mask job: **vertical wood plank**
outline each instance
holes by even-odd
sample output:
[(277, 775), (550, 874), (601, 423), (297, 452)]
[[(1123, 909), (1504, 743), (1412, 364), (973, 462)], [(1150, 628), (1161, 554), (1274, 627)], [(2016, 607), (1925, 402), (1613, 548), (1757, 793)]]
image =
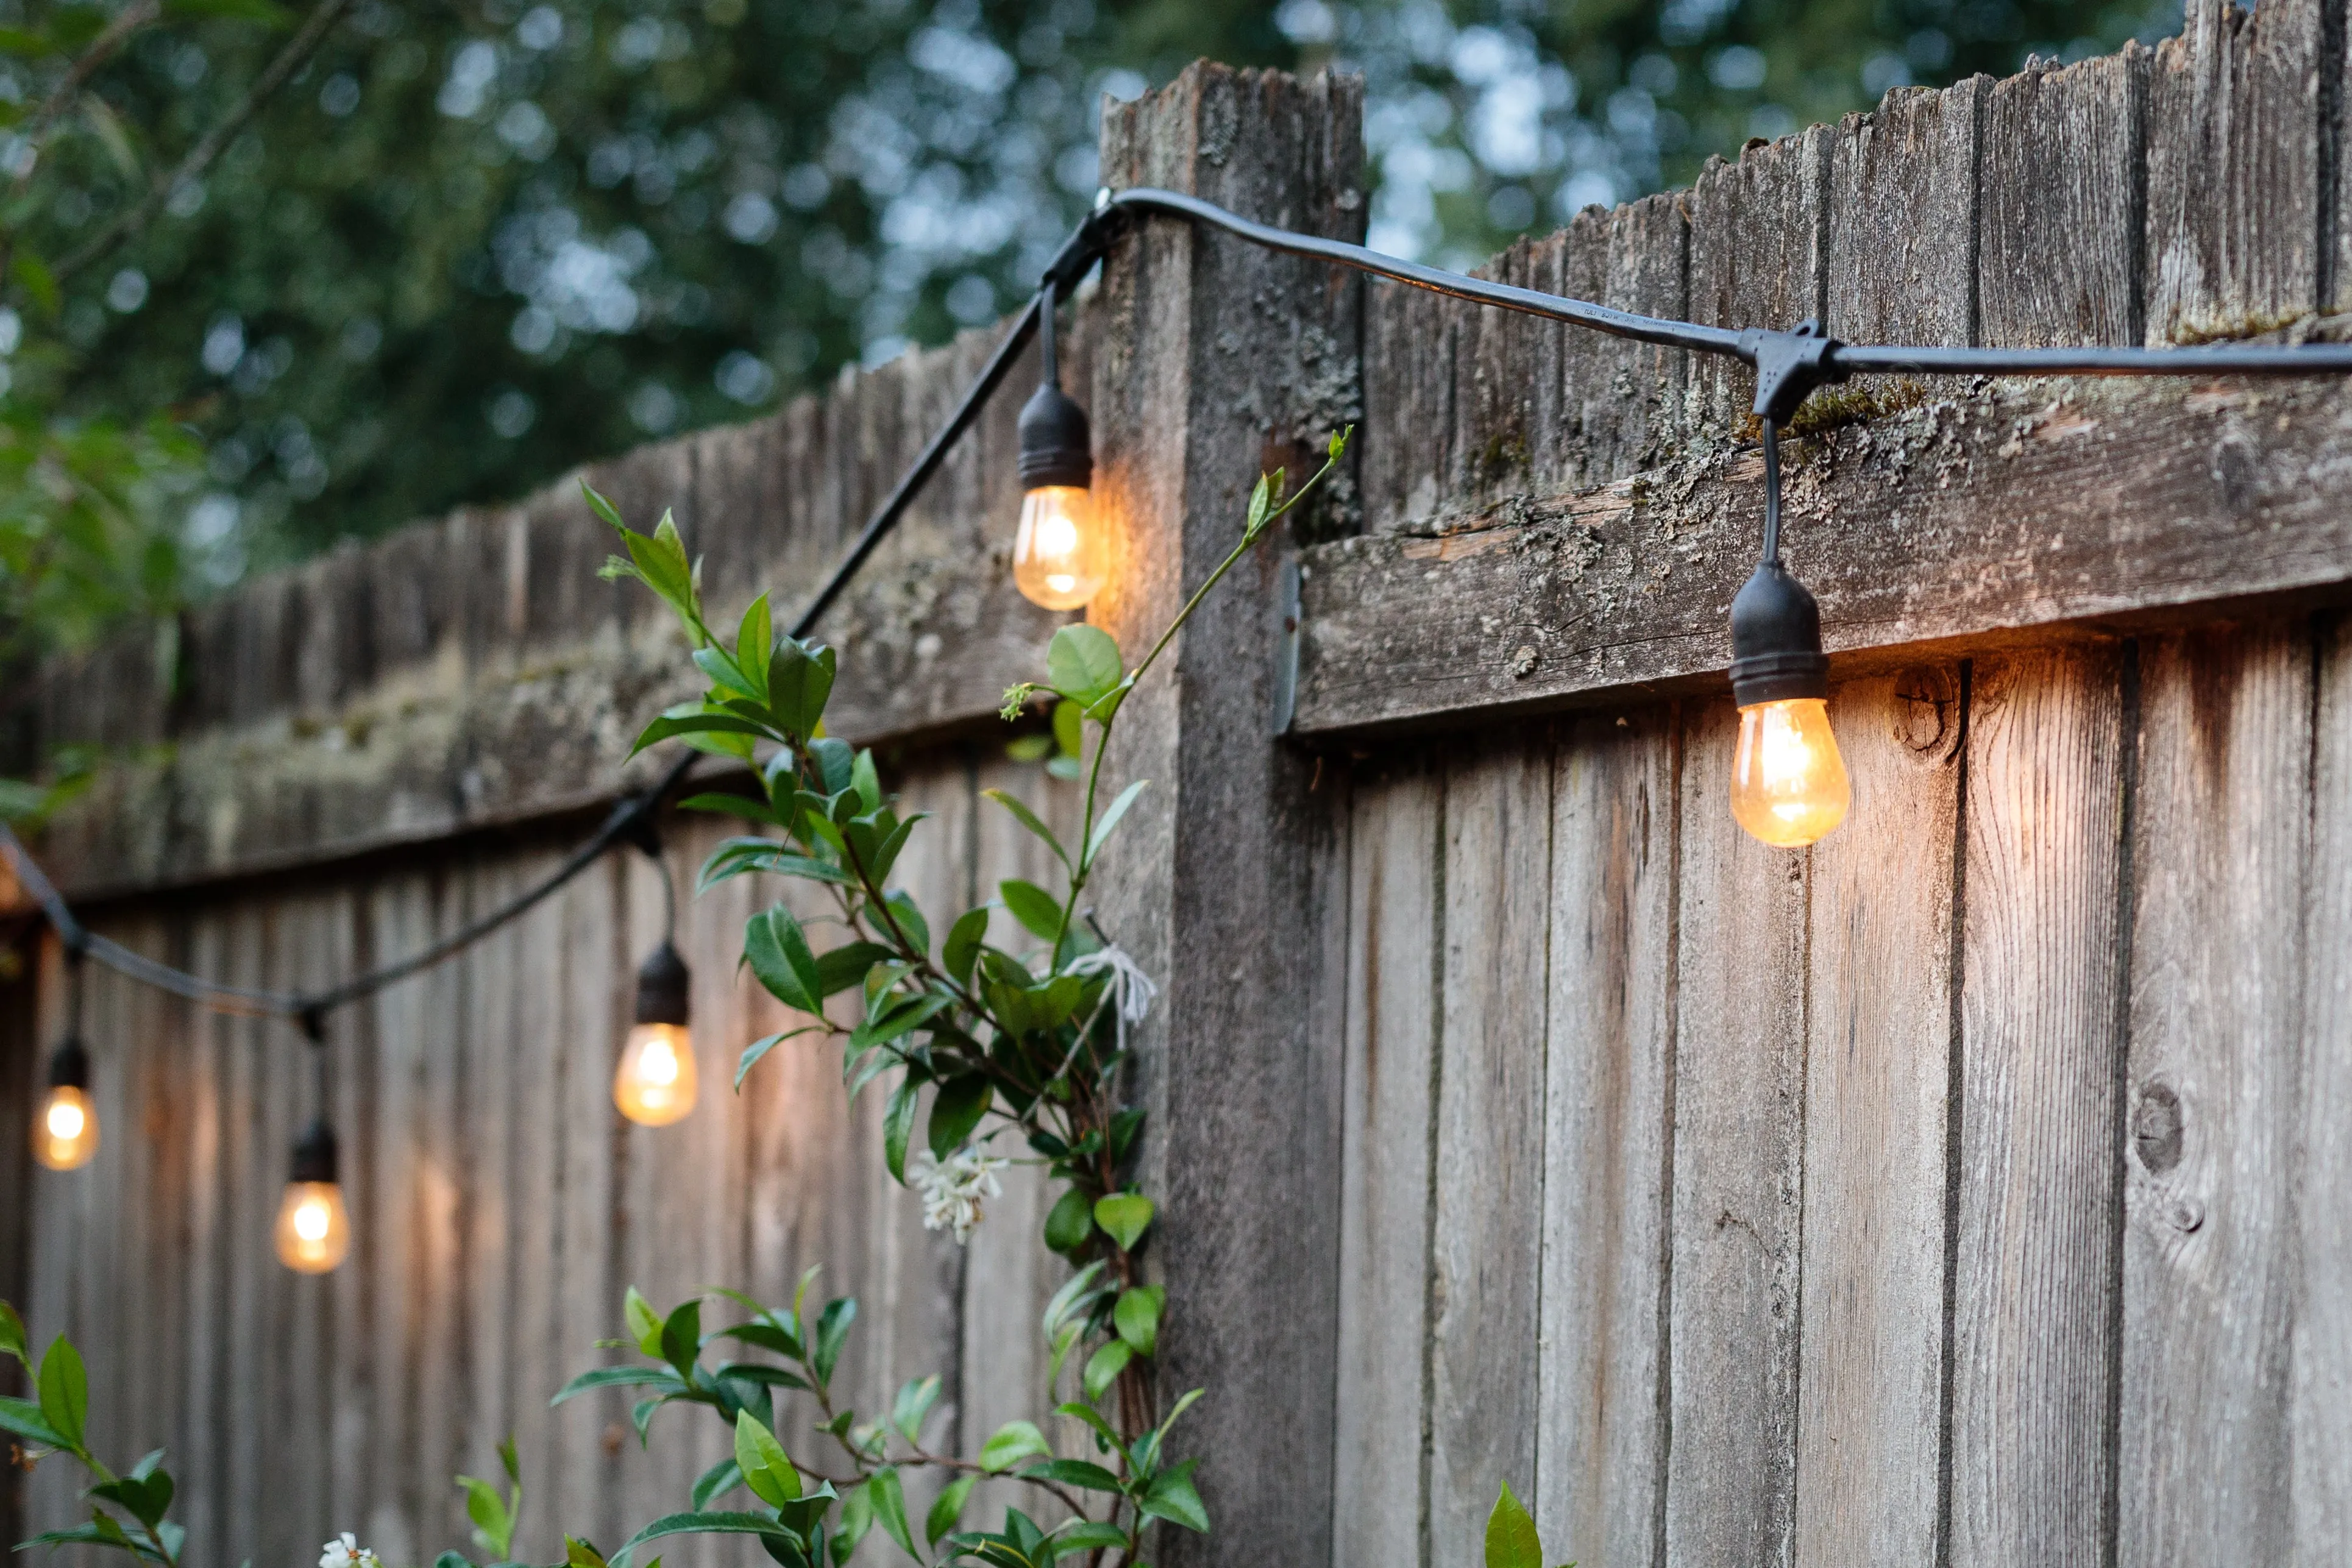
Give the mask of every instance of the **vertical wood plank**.
[(1355, 780), (1351, 815), (1339, 1357), (1333, 1540), (1333, 1563), (1426, 1563), (1428, 1543), (1422, 1534), (1428, 1492), (1423, 1448), (1434, 1124), (1433, 1093), (1442, 957), (1438, 875), (1444, 823), (1442, 777), (1423, 763), (1393, 763)]
[(1989, 347), (2126, 345), (2141, 340), (2141, 256), (2146, 98), (2149, 52), (2135, 42), (2117, 55), (2084, 60), (2060, 70), (2046, 63), (1988, 86), (1984, 95), (1983, 152), (1979, 165), (1979, 258), (1976, 275), (1979, 337)]
[(2181, 34), (2158, 45), (2149, 76), (2147, 193), (2147, 342), (2161, 344), (2272, 330), (2317, 308), (2319, 282), (2319, 152), (2321, 131), (2322, 0), (2275, 0), (2255, 11), (2225, 0), (2190, 0)]
[(2026, 1559), (2084, 1568), (2104, 1562), (2109, 1497), (2119, 1173), (2116, 1124), (2119, 864), (2124, 744), (2120, 653), (2103, 647), (1975, 663), (1968, 724), (1961, 1009), (1963, 1044), (1952, 1301), (1950, 1561), (1957, 1568), (1989, 1568)]
[(1786, 1567), (1793, 1559), (1804, 1098), (1808, 856), (1764, 847), (1739, 830), (1729, 814), (1729, 778), (1738, 720), (1727, 700), (1687, 714), (1680, 798), (1681, 894), (1678, 938), (1672, 1244), (1670, 1445), (1664, 1523), (1665, 1562)]
[(2294, 1280), (2293, 1149), (2301, 1107), (2301, 918), (2310, 830), (2311, 651), (2306, 637), (2275, 625), (2193, 632), (2145, 643), (2135, 830), (2129, 1019), (2129, 1158), (2126, 1188), (2118, 1561), (2266, 1564), (2288, 1560), (2293, 1542), (2289, 1327)]
[(1678, 713), (1655, 707), (1628, 716), (1579, 717), (1563, 740), (1555, 766), (1550, 892), (1550, 996), (1546, 1061), (1539, 1394), (1535, 1511), (1549, 1550), (1557, 1558), (1631, 1565), (1656, 1563), (1664, 1437), (1661, 1376), (1674, 1051), (1674, 951)]
[(2305, 943), (2306, 965), (2300, 1185), (2291, 1427), (2294, 1520), (2290, 1562), (2311, 1568), (2337, 1560), (2352, 1532), (2352, 1231), (2344, 1225), (2336, 1197), (2352, 1189), (2352, 635), (2340, 613), (2319, 622), (2311, 880)]
[(1486, 1520), (1503, 1483), (1523, 1497), (1534, 1495), (1538, 1396), (1528, 1357), (1539, 1330), (1549, 905), (1542, 872), (1550, 860), (1552, 760), (1549, 735), (1538, 729), (1462, 748), (1448, 761), (1444, 818), (1443, 1019), (1437, 1089), (1430, 1370), (1430, 1561), (1436, 1565), (1479, 1562)]
[(1810, 1001), (1807, 1013), (1801, 1383), (1798, 1414), (1796, 1560), (1817, 1565), (1932, 1561), (1937, 1553), (1942, 1419), (1948, 1092), (1952, 1040), (1951, 910), (1963, 713), (1958, 672), (1931, 667), (1898, 676), (1847, 683), (1832, 694), (1832, 716), (1853, 787), (1853, 808), (1843, 825), (1811, 850)]
[[(1690, 229), (1689, 301), (1692, 320), (1735, 329), (1787, 329), (1826, 315), (1825, 202), (1832, 131), (1816, 125), (1796, 136), (1744, 149), (1736, 163), (1710, 158), (1689, 193)], [(1720, 443), (1748, 428), (1756, 384), (1753, 370), (1722, 356), (1700, 355), (1692, 360), (1686, 435)]]
[(1943, 90), (1903, 87), (1889, 92), (1874, 112), (1844, 117), (1832, 140), (1826, 265), (1830, 278), (1825, 325), (1831, 334), (1849, 341), (1948, 346), (1969, 344), (1976, 330), (1971, 247), (1961, 239), (1974, 231), (1980, 100), (1990, 79), (1976, 76)]

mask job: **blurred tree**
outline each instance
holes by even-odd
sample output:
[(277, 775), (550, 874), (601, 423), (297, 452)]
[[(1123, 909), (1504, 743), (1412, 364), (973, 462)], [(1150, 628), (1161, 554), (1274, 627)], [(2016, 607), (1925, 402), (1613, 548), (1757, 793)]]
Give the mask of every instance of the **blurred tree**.
[[(169, 577), (215, 583), (466, 501), (507, 497), (635, 441), (744, 415), (835, 372), (995, 319), (1016, 302), (1095, 188), (1094, 124), (1100, 93), (1131, 96), (1202, 54), (1241, 64), (1353, 67), (1368, 76), (1376, 245), (1461, 265), (1573, 211), (1688, 179), (1706, 155), (1870, 103), (1889, 85), (2014, 68), (2028, 51), (2080, 56), (2177, 23), (2178, 0), (476, 0), (415, 5), (361, 0), (198, 178), (167, 173), (236, 111), (288, 43), (247, 5), (165, 8), (89, 75), (84, 133), (58, 141), (49, 197), (8, 219), (37, 256), (89, 258), (65, 278), (53, 319), (19, 277), (0, 340), (41, 414), (143, 430), (159, 409), (202, 443), (203, 478), (141, 548), (173, 557)], [(25, 116), (61, 78), (58, 54), (0, 68), (0, 103)], [(86, 37), (127, 7), (0, 0), (0, 29), (77, 17)], [(117, 233), (142, 202), (162, 210), (132, 234)], [(121, 596), (71, 612), (84, 627)]]

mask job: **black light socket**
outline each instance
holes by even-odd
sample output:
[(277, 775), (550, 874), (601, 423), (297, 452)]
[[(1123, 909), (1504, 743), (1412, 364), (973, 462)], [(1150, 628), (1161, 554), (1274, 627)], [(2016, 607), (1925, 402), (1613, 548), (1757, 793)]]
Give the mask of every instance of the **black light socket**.
[(1775, 560), (1761, 564), (1736, 596), (1731, 610), (1733, 659), (1729, 671), (1736, 704), (1742, 707), (1777, 701), (1826, 697), (1828, 661), (1822, 648), (1818, 604), (1811, 593)]
[(642, 964), (638, 971), (635, 1014), (635, 1023), (685, 1026), (689, 1020), (689, 972), (673, 945), (666, 939)]
[(48, 1082), (51, 1088), (69, 1088), (87, 1091), (89, 1082), (90, 1066), (88, 1052), (79, 1035), (69, 1035), (56, 1047), (49, 1062)]
[(1023, 409), (1018, 421), (1020, 476), (1024, 490), (1050, 486), (1090, 487), (1092, 472), (1090, 423), (1084, 410), (1052, 382), (1042, 384)]
[(331, 1128), (323, 1117), (312, 1122), (295, 1144), (289, 1171), (289, 1183), (335, 1184), (339, 1181), (337, 1139)]

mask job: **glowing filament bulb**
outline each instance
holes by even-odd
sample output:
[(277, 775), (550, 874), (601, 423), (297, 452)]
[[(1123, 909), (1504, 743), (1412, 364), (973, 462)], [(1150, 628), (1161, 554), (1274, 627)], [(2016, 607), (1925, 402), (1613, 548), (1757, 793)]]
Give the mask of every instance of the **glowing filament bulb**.
[(1044, 608), (1059, 611), (1081, 608), (1101, 589), (1108, 578), (1107, 555), (1089, 488), (1073, 486), (1045, 486), (1026, 491), (1014, 541), (1013, 560), (1015, 585), (1025, 597)]
[(627, 1119), (648, 1127), (670, 1124), (689, 1113), (697, 1102), (698, 1085), (696, 1061), (687, 1029), (678, 1024), (654, 1022), (635, 1025), (626, 1039), (614, 1082), (614, 1099), (617, 1107)]
[(1842, 822), (1851, 804), (1850, 781), (1829, 722), (1823, 698), (1796, 698), (1742, 706), (1731, 789), (1733, 815), (1742, 828), (1756, 838), (1776, 847), (1799, 848), (1820, 840)]
[(294, 1180), (288, 1185), (275, 1228), (275, 1248), (283, 1265), (299, 1273), (324, 1273), (336, 1268), (348, 1254), (351, 1238), (349, 1218), (338, 1183)]
[(84, 1087), (67, 1084), (51, 1086), (37, 1121), (33, 1146), (37, 1160), (47, 1169), (62, 1171), (77, 1168), (89, 1162), (98, 1145), (99, 1126), (95, 1110)]

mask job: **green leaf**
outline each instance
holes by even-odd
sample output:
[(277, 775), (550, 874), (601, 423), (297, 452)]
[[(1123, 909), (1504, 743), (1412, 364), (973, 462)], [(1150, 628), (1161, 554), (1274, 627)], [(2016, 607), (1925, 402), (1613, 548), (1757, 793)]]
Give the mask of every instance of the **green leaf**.
[(1081, 622), (1062, 626), (1049, 643), (1047, 665), (1049, 682), (1061, 695), (1089, 707), (1118, 685), (1125, 672), (1117, 641), (1097, 627)]
[(1082, 756), (1084, 741), (1083, 723), (1084, 712), (1082, 706), (1075, 702), (1066, 700), (1056, 705), (1053, 717), (1053, 738), (1063, 754), (1075, 758)]
[(919, 953), (928, 956), (930, 949), (929, 926), (912, 895), (904, 890), (893, 890), (887, 894), (887, 903), (896, 924), (912, 947)]
[(1489, 1518), (1485, 1537), (1485, 1568), (1543, 1568), (1541, 1544), (1536, 1524), (1505, 1482)]
[(941, 1379), (935, 1374), (919, 1379), (909, 1380), (900, 1389), (894, 1406), (892, 1423), (906, 1437), (910, 1445), (919, 1446), (921, 1427), (924, 1419), (940, 1395)]
[(0, 1301), (0, 1353), (13, 1356), (22, 1364), (29, 1375), (35, 1370), (28, 1355), (28, 1343), (21, 1320), (14, 1306), (5, 1301)]
[(876, 1470), (868, 1479), (867, 1483), (877, 1520), (908, 1555), (921, 1561), (922, 1553), (916, 1548), (907, 1517), (902, 1487), (896, 1468), (886, 1466)]
[(460, 1475), (455, 1480), (467, 1494), (467, 1513), (475, 1527), (471, 1536), (476, 1545), (488, 1552), (492, 1562), (501, 1562), (509, 1557), (514, 1521), (506, 1503), (492, 1484), (474, 1477)]
[(743, 1477), (738, 1461), (730, 1458), (720, 1461), (703, 1473), (696, 1481), (690, 1494), (695, 1509), (700, 1511), (707, 1508), (710, 1500), (743, 1484)]
[(53, 272), (29, 247), (20, 246), (15, 257), (13, 270), (16, 280), (45, 316), (53, 319), (57, 316), (61, 303), (61, 295)]
[(1073, 1187), (1065, 1191), (1049, 1212), (1044, 1226), (1044, 1239), (1051, 1250), (1066, 1254), (1074, 1252), (1087, 1242), (1094, 1231), (1093, 1207), (1081, 1191)]
[(1054, 1532), (1053, 1541), (1065, 1555), (1079, 1551), (1104, 1549), (1125, 1550), (1130, 1545), (1130, 1538), (1126, 1531), (1116, 1525), (1098, 1521), (1089, 1522), (1066, 1521)]
[(1022, 1478), (1042, 1479), (1087, 1490), (1115, 1493), (1122, 1490), (1118, 1477), (1100, 1466), (1088, 1461), (1063, 1458), (1057, 1458), (1023, 1469)]
[(890, 961), (894, 955), (890, 949), (877, 943), (851, 940), (817, 956), (816, 967), (821, 995), (829, 997), (861, 984), (876, 963)]
[(1132, 1360), (1133, 1353), (1123, 1341), (1112, 1340), (1097, 1349), (1088, 1360), (1082, 1375), (1082, 1385), (1089, 1401), (1098, 1401)]
[(986, 1079), (975, 1073), (940, 1085), (933, 1100), (928, 1125), (927, 1141), (935, 1158), (945, 1160), (965, 1143), (984, 1116), (992, 1100), (992, 1087)]
[(1135, 780), (1125, 788), (1096, 824), (1087, 844), (1083, 863), (1090, 867), (1122, 818), (1150, 781), (1147, 779)]
[(779, 1521), (763, 1513), (698, 1511), (664, 1515), (643, 1529), (610, 1558), (611, 1568), (625, 1568), (635, 1548), (652, 1541), (677, 1534), (740, 1534), (779, 1536)]
[(1055, 855), (1067, 867), (1071, 864), (1068, 855), (1051, 831), (1026, 805), (1002, 789), (991, 789), (981, 792), (1012, 812), (1027, 830), (1043, 841)]
[(869, 1531), (874, 1521), (873, 1507), (868, 1482), (860, 1481), (842, 1494), (841, 1522), (831, 1541), (835, 1562), (845, 1562)]
[(857, 1301), (853, 1298), (839, 1298), (828, 1302), (820, 1316), (816, 1327), (812, 1362), (821, 1379), (830, 1382), (850, 1327), (857, 1313)]
[(769, 1428), (745, 1410), (736, 1415), (733, 1459), (745, 1485), (761, 1500), (777, 1509), (802, 1497), (803, 1489), (797, 1470)]
[(904, 1186), (907, 1149), (919, 1107), (919, 1083), (910, 1077), (893, 1092), (886, 1110), (884, 1126), (886, 1166), (894, 1180)]
[[(820, 721), (835, 681), (838, 655), (833, 648), (821, 644), (810, 645), (788, 636), (777, 642), (768, 673), (769, 706), (780, 727), (796, 737), (806, 737), (813, 734)], [(828, 780), (826, 788), (828, 793), (838, 788)]]
[(983, 1469), (991, 1473), (999, 1473), (1009, 1470), (1033, 1457), (1050, 1456), (1051, 1448), (1037, 1427), (1024, 1420), (1013, 1420), (1000, 1427), (984, 1444), (978, 1460)]
[(672, 1311), (662, 1326), (659, 1353), (690, 1385), (693, 1380), (700, 1346), (700, 1299), (697, 1297), (685, 1301)]
[(1125, 1250), (1131, 1250), (1153, 1220), (1155, 1210), (1150, 1199), (1136, 1194), (1114, 1194), (1098, 1200), (1094, 1208), (1095, 1220)]
[(1191, 1477), (1197, 1461), (1189, 1459), (1155, 1478), (1138, 1505), (1142, 1514), (1165, 1520), (1189, 1530), (1206, 1534), (1210, 1528), (1210, 1521)]
[(755, 737), (765, 735), (765, 727), (734, 715), (690, 712), (678, 715), (666, 715), (654, 720), (638, 736), (629, 754), (633, 757), (662, 740), (677, 737), (713, 734), (738, 735)]
[(942, 1538), (955, 1531), (960, 1523), (961, 1514), (979, 1478), (967, 1472), (945, 1487), (934, 1501), (927, 1516), (925, 1532), (927, 1543), (935, 1548)]
[(823, 977), (798, 920), (782, 904), (777, 904), (751, 917), (746, 928), (743, 956), (763, 986), (787, 1006), (810, 1016), (822, 1016)]
[(869, 812), (878, 810), (885, 803), (872, 751), (867, 747), (856, 753), (852, 773), (852, 786), (856, 791), (865, 811)]
[(520, 1489), (520, 1483), (519, 1457), (513, 1437), (510, 1433), (499, 1446), (499, 1454), (504, 1472), (516, 1488)]
[(567, 1568), (606, 1568), (605, 1560), (592, 1544), (583, 1540), (567, 1535), (565, 1539)]
[[(714, 646), (697, 650), (691, 655), (692, 661), (711, 682), (714, 687), (745, 699), (752, 699), (761, 696), (732, 657), (722, 649)], [(751, 713), (744, 716), (758, 721)]]
[(803, 1034), (826, 1032), (824, 1026), (812, 1025), (766, 1036), (751, 1043), (740, 1055), (732, 1086), (739, 1092), (748, 1071), (777, 1045)]
[(1025, 763), (1041, 762), (1053, 754), (1055, 747), (1054, 737), (1049, 734), (1032, 734), (1018, 737), (1006, 744), (1005, 754), (1009, 760)]
[(625, 1293), (624, 1310), (625, 1324), (644, 1354), (658, 1357), (661, 1354), (662, 1317), (633, 1285)]
[(36, 1444), (55, 1449), (66, 1449), (70, 1447), (42, 1416), (38, 1406), (24, 1399), (0, 1396), (0, 1429)]
[(969, 985), (987, 928), (989, 913), (985, 906), (967, 911), (955, 921), (949, 930), (943, 950), (943, 962), (947, 971), (959, 985)]
[(1006, 906), (1021, 924), (1042, 941), (1052, 942), (1059, 935), (1061, 921), (1061, 904), (1049, 893), (1035, 884), (1021, 879), (1010, 879), (1000, 883), (1000, 894)]
[(763, 592), (747, 608), (739, 630), (734, 657), (752, 696), (764, 703), (768, 700), (768, 672), (772, 654), (774, 640), (769, 600)]
[(1120, 1339), (1140, 1356), (1155, 1356), (1157, 1334), (1164, 1306), (1165, 1286), (1155, 1284), (1129, 1289), (1121, 1294), (1114, 1310), (1114, 1323)]
[(87, 1375), (81, 1358), (70, 1342), (59, 1334), (42, 1357), (37, 1375), (39, 1406), (43, 1418), (64, 1441), (62, 1446), (78, 1453), (83, 1450), (88, 1401)]
[(1254, 533), (1263, 525), (1272, 507), (1275, 487), (1278, 481), (1275, 475), (1262, 473), (1254, 488), (1248, 503), (1245, 530)]

